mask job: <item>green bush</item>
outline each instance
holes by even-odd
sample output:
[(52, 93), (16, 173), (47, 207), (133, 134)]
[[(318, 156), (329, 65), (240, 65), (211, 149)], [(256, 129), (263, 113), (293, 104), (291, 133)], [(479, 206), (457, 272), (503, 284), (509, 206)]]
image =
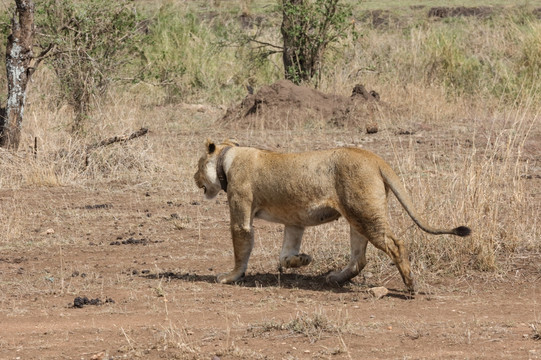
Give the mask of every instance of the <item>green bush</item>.
[(315, 78), (317, 84), (321, 78), (321, 72), (325, 58), (325, 53), (328, 47), (347, 37), (351, 34), (355, 34), (351, 6), (342, 3), (338, 0), (306, 0), (302, 1), (296, 0), (281, 0), (283, 20), (281, 30), (283, 38), (283, 59), (286, 78), (296, 83), (303, 81), (309, 81)]
[[(201, 58), (200, 54), (203, 50), (201, 46), (203, 42), (208, 42), (209, 30), (203, 27), (193, 14), (181, 13), (171, 5), (160, 7), (159, 13), (152, 20), (149, 27), (149, 34), (140, 48), (142, 56), (144, 70), (143, 75), (144, 80), (149, 81), (166, 89), (170, 98), (181, 98), (189, 92), (192, 85), (200, 86), (204, 82), (199, 80), (200, 70), (191, 65), (191, 61), (198, 62)], [(188, 76), (193, 76), (192, 81), (186, 81)]]
[(90, 0), (81, 2), (72, 0), (47, 0), (37, 3), (36, 12), (36, 27), (40, 30), (37, 39), (42, 49), (53, 47), (48, 55), (47, 62), (54, 70), (60, 85), (60, 96), (73, 107), (76, 115), (72, 127), (75, 132), (83, 131), (85, 121), (90, 113), (92, 102), (98, 100), (107, 90), (110, 84), (122, 76), (135, 57), (134, 44), (142, 38), (141, 17), (131, 1)]
[(237, 17), (228, 13), (217, 14), (215, 18), (208, 18), (191, 8), (183, 8), (173, 5), (164, 5), (151, 19), (148, 35), (140, 47), (144, 70), (142, 79), (165, 90), (166, 100), (171, 102), (184, 101), (207, 101), (215, 103), (229, 103), (232, 98), (238, 98), (247, 92), (244, 86), (270, 82), (276, 78), (276, 70), (268, 59), (254, 57), (249, 44), (231, 44), (244, 32)]

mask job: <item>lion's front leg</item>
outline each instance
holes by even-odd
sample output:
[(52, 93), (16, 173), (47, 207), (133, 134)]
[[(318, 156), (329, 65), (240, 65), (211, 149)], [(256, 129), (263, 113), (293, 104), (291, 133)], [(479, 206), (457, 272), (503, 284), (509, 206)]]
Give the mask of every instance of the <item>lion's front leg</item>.
[(231, 231), (233, 244), (235, 265), (231, 272), (218, 275), (217, 279), (219, 283), (232, 283), (237, 281), (244, 277), (253, 245), (253, 233), (251, 213), (250, 208), (250, 204), (244, 204), (236, 202), (234, 199), (229, 199), (230, 207)]
[(284, 239), (282, 249), (280, 255), (280, 269), (284, 268), (295, 268), (308, 265), (312, 260), (311, 256), (305, 254), (299, 253), (303, 235), (304, 227), (290, 226), (285, 226), (284, 233)]

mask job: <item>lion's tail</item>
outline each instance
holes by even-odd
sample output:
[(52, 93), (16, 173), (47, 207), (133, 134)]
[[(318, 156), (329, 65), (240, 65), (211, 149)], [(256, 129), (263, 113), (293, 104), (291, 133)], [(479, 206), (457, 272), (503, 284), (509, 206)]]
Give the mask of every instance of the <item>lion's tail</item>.
[(380, 172), (386, 185), (390, 188), (406, 211), (415, 223), (423, 230), (428, 233), (436, 235), (443, 234), (450, 234), (464, 237), (470, 235), (471, 229), (465, 226), (460, 226), (453, 229), (440, 229), (432, 227), (419, 217), (414, 208), (412, 200), (403, 186), (400, 179), (396, 174), (388, 165), (384, 167), (380, 167)]

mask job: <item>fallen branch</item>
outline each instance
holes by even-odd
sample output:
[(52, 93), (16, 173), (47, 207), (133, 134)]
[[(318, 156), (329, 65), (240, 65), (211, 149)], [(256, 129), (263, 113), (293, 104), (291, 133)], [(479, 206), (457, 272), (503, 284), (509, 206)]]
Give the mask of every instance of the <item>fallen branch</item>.
[(110, 138), (101, 141), (88, 146), (86, 149), (87, 154), (92, 151), (98, 148), (110, 145), (114, 143), (121, 142), (126, 142), (133, 139), (147, 134), (149, 129), (144, 127), (128, 135), (114, 136)]
[(86, 147), (85, 162), (85, 167), (88, 167), (89, 160), (89, 156), (91, 152), (101, 147), (104, 147), (115, 143), (122, 142), (126, 142), (133, 139), (140, 137), (148, 133), (148, 128), (142, 127), (142, 128), (134, 132), (129, 135), (121, 135), (112, 137), (90, 145)]

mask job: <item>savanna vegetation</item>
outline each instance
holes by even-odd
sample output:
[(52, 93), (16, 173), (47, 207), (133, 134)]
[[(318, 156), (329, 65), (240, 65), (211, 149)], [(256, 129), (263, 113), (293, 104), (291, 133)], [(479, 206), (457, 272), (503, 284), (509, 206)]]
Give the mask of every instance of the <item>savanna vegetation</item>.
[[(373, 340), (392, 333), (375, 319), (361, 326), (345, 311), (334, 318), (327, 315), (346, 302), (359, 301), (357, 288), (344, 293), (327, 289), (316, 295), (327, 311), (308, 309), (320, 280), (311, 277), (342, 267), (349, 257), (349, 231), (344, 220), (307, 230), (302, 250), (316, 259), (308, 268), (298, 269), (299, 279), (276, 273), (282, 233), (275, 225), (256, 223), (256, 242), (248, 271), (253, 287), (220, 287), (212, 282), (217, 272), (228, 271), (232, 260), (225, 195), (220, 195), (216, 203), (203, 202), (192, 178), (205, 139), (236, 138), (241, 144), (283, 151), (300, 151), (346, 145), (362, 147), (380, 154), (400, 175), (420, 210), (432, 225), (468, 225), (474, 231), (470, 237), (430, 236), (417, 229), (395, 199), (390, 201), (392, 228), (408, 245), (419, 289), (429, 296), (438, 280), (499, 278), (522, 271), (516, 264), (526, 264), (538, 280), (541, 267), (535, 261), (541, 252), (541, 129), (541, 1), (483, 0), (468, 3), (469, 11), (430, 10), (434, 7), (463, 7), (460, 1), (310, 1), (311, 6), (291, 8), (281, 6), (303, 2), (258, 0), (168, 1), (48, 0), (35, 3), (35, 55), (48, 49), (29, 82), (19, 151), (0, 150), (0, 258), (1, 314), (16, 320), (35, 310), (39, 315), (67, 309), (39, 302), (78, 296), (83, 292), (115, 294), (124, 301), (111, 306), (112, 317), (129, 315), (146, 321), (120, 330), (113, 319), (114, 331), (94, 334), (126, 343), (121, 352), (144, 357), (140, 349), (176, 349), (181, 358), (210, 358), (201, 348), (218, 345), (222, 358), (264, 358), (253, 348), (240, 353), (241, 344), (276, 333), (307, 337), (311, 345), (326, 335), (338, 338), (336, 351), (326, 347), (325, 356), (357, 357), (363, 350), (351, 350), (361, 332)], [(285, 77), (326, 93), (349, 96), (357, 83), (377, 91), (385, 110), (378, 115), (378, 133), (368, 135), (360, 122), (343, 126), (317, 121), (270, 129), (224, 125), (219, 121), (229, 107), (242, 101), (246, 95)], [(539, 318), (509, 320), (495, 330), (493, 324), (479, 319), (432, 324), (429, 319), (407, 323), (400, 344), (421, 338), (435, 349), (431, 356), (412, 346), (414, 357), (436, 357), (443, 341), (459, 349), (473, 343), (482, 347), (506, 345), (507, 341), (491, 342), (485, 334), (507, 336), (529, 320), (538, 337)], [(371, 248), (363, 282), (386, 285), (400, 277), (386, 255)], [(293, 303), (298, 314), (289, 318), (242, 318), (234, 311), (243, 296), (254, 296), (249, 310), (270, 312)], [(14, 3), (0, 1), (0, 53), (4, 54)], [(207, 306), (200, 318), (220, 313), (217, 322), (201, 330), (185, 319), (203, 303)], [(145, 249), (121, 250), (108, 245), (122, 237), (145, 241)], [(284, 65), (284, 35), (286, 31), (299, 46)], [(284, 31), (283, 13), (305, 17)], [(158, 312), (170, 322), (144, 333)], [(0, 77), (0, 105), (7, 103), (5, 72)], [(150, 131), (132, 140), (108, 142), (103, 139), (123, 139), (142, 128)], [(325, 17), (325, 3), (338, 5), (332, 18)], [(300, 297), (290, 301), (280, 291), (284, 288)], [(50, 343), (65, 338), (50, 330)], [(0, 350), (16, 346), (0, 339)], [(141, 333), (152, 345), (134, 341)], [(43, 356), (38, 346), (26, 354)], [(87, 349), (87, 338), (82, 337), (79, 349)], [(415, 305), (394, 303), (388, 306), (405, 308)], [(379, 358), (402, 357), (398, 351)], [(11, 281), (6, 274), (14, 273), (22, 276)], [(72, 275), (82, 268), (89, 276)], [(282, 350), (268, 344), (268, 352)], [(0, 57), (0, 70), (5, 68), (4, 57)], [(223, 298), (214, 301), (217, 290)], [(322, 30), (328, 37), (316, 36)]]
[[(525, 158), (524, 146), (539, 120), (541, 51), (541, 25), (538, 11), (531, 3), (506, 6), (488, 2), (492, 6), (477, 16), (428, 17), (428, 6), (413, 6), (389, 2), (375, 9), (373, 2), (349, 3), (336, 22), (341, 33), (325, 44), (324, 60), (317, 69), (317, 82), (305, 77), (307, 87), (318, 85), (321, 91), (347, 95), (356, 83), (367, 84), (381, 92), (383, 99), (397, 109), (385, 126), (404, 127), (413, 122), (451, 128), (458, 123), (468, 131), (460, 135), (473, 144), (465, 150), (458, 140), (451, 143), (450, 156), (440, 162), (433, 158), (420, 159), (412, 144), (404, 144), (389, 136), (388, 142), (399, 149), (393, 159), (420, 202), (437, 206), (433, 221), (441, 222), (452, 212), (455, 222), (468, 222), (475, 230), (473, 239), (457, 247), (427, 240), (419, 234), (414, 235), (414, 251), (427, 267), (440, 267), (451, 262), (455, 271), (466, 265), (481, 269), (496, 269), (498, 254), (526, 249), (539, 249), (537, 224), (539, 205), (536, 197), (529, 196), (524, 178), (536, 165), (533, 156)], [(36, 143), (38, 155), (27, 159), (24, 164), (6, 160), (10, 155), (3, 155), (2, 187), (12, 187), (94, 182), (117, 176), (137, 177), (139, 172), (159, 178), (163, 172), (181, 173), (166, 166), (149, 143), (142, 149), (134, 146), (131, 153), (109, 150), (95, 154), (88, 167), (81, 167), (81, 155), (89, 144), (109, 135), (126, 132), (144, 125), (154, 129), (163, 125), (160, 116), (151, 115), (158, 109), (179, 104), (200, 104), (220, 109), (242, 100), (248, 86), (256, 89), (284, 77), (282, 57), (281, 9), (278, 3), (259, 1), (200, 3), (111, 2), (98, 0), (83, 2), (66, 0), (36, 3), (37, 42), (41, 48), (54, 46), (38, 69), (29, 91), (30, 107), (23, 125), (24, 151)], [(200, 120), (179, 120), (173, 126), (182, 133), (206, 130), (216, 118)], [(9, 30), (8, 15), (13, 4), (4, 2), (3, 34)], [(441, 181), (424, 180), (428, 171)], [(330, 128), (318, 130), (322, 138)], [(182, 161), (189, 164), (191, 154)]]

